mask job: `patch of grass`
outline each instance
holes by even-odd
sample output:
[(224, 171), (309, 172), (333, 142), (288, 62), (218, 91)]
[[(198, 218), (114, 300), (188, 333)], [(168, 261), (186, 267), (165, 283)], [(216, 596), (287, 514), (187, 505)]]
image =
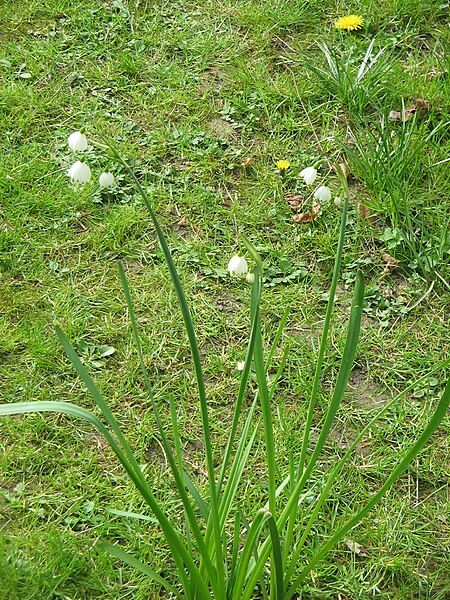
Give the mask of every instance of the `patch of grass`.
[[(391, 396), (448, 354), (448, 186), (449, 119), (448, 28), (438, 1), (367, 2), (351, 6), (329, 1), (296, 3), (237, 0), (148, 4), (139, 0), (105, 3), (13, 0), (0, 6), (2, 51), (0, 57), (1, 191), (0, 258), (2, 267), (0, 345), (3, 400), (71, 400), (87, 407), (90, 401), (61, 352), (52, 328), (58, 322), (74, 342), (117, 349), (98, 366), (89, 365), (171, 515), (178, 513), (129, 334), (129, 326), (115, 261), (121, 257), (132, 285), (149, 369), (161, 407), (176, 399), (187, 462), (203, 485), (200, 428), (188, 351), (173, 292), (148, 218), (124, 174), (117, 168), (118, 193), (100, 195), (94, 183), (78, 191), (69, 187), (65, 171), (71, 159), (65, 148), (67, 134), (82, 127), (87, 134), (114, 138), (148, 190), (167, 233), (193, 309), (205, 366), (214, 435), (220, 445), (227, 427), (238, 382), (234, 369), (245, 347), (247, 288), (224, 277), (223, 270), (243, 231), (259, 249), (275, 284), (264, 288), (263, 321), (266, 339), (270, 340), (287, 303), (293, 306), (285, 341), (293, 347), (277, 400), (279, 460), (298, 444), (322, 321), (339, 224), (339, 209), (332, 204), (310, 225), (295, 225), (283, 194), (303, 191), (295, 175), (281, 181), (273, 160), (288, 157), (294, 172), (318, 160), (320, 175), (336, 186), (328, 163), (341, 162), (349, 150), (352, 204), (345, 250), (345, 266), (337, 300), (338, 315), (329, 352), (321, 404), (324, 409), (343, 339), (350, 284), (357, 267), (364, 267), (369, 287), (362, 338), (352, 385), (321, 464), (324, 474), (372, 411), (372, 397)], [(44, 598), (157, 598), (159, 593), (148, 581), (93, 549), (96, 539), (114, 540), (168, 575), (171, 567), (157, 528), (108, 514), (107, 507), (140, 512), (142, 507), (114, 459), (87, 425), (77, 428), (62, 418), (29, 417), (1, 421), (0, 574), (6, 600)], [(448, 421), (376, 512), (351, 537), (366, 549), (359, 555), (342, 543), (305, 585), (304, 597), (446, 598), (450, 532), (443, 516), (448, 510)], [(439, 381), (410, 397), (381, 423), (347, 467), (323, 513), (323, 522), (308, 542), (314, 547), (355, 503), (369, 498), (402, 448), (423, 425), (439, 390)], [(368, 85), (357, 111), (336, 94), (325, 94), (317, 78), (304, 63), (324, 64), (316, 41), (325, 42), (342, 62), (354, 48), (363, 55), (373, 37), (391, 48), (375, 89)], [(367, 28), (353, 36), (333, 31), (333, 20), (345, 11), (361, 13)], [(403, 125), (386, 117), (419, 98), (430, 101), (430, 110)], [(258, 469), (258, 446), (248, 472), (256, 496), (265, 497), (265, 474)], [(90, 152), (89, 161), (98, 171), (110, 167), (103, 155)], [(401, 262), (386, 269), (385, 253)], [(242, 490), (242, 507), (248, 507), (250, 490)], [(370, 218), (360, 205), (376, 213)]]

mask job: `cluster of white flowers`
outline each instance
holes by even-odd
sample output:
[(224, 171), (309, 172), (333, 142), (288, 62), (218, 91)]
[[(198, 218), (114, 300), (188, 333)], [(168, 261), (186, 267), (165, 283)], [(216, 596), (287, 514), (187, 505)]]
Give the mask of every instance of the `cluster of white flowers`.
[[(331, 192), (330, 188), (324, 185), (321, 185), (315, 190), (313, 195), (314, 199), (321, 203), (326, 203), (330, 201), (331, 197)], [(315, 182), (318, 174), (316, 168), (312, 166), (304, 169), (299, 173), (307, 187), (311, 185)]]
[[(90, 182), (92, 175), (91, 170), (87, 164), (79, 160), (72, 164), (67, 173), (70, 178), (72, 183), (79, 184), (84, 184)], [(88, 147), (88, 141), (86, 137), (83, 133), (76, 131), (71, 134), (68, 138), (68, 145), (71, 150), (76, 153), (84, 152)], [(114, 175), (109, 172), (105, 172), (100, 175), (99, 180), (100, 188), (109, 188), (114, 186), (115, 180)]]

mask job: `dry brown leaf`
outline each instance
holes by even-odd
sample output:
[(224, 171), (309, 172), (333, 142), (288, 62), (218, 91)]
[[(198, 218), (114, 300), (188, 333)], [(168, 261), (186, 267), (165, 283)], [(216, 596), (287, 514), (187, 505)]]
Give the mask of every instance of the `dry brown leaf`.
[(188, 222), (188, 220), (186, 216), (183, 216), (177, 223), (178, 226), (187, 226)]
[(312, 210), (308, 212), (301, 213), (295, 214), (292, 218), (294, 222), (299, 224), (311, 222), (315, 219), (320, 212), (321, 208), (320, 204), (313, 204)]
[(286, 193), (284, 197), (285, 200), (288, 204), (292, 210), (296, 210), (301, 202), (303, 201), (303, 196), (290, 193)]
[(295, 223), (300, 224), (311, 222), (316, 218), (317, 214), (317, 213), (313, 211), (308, 211), (310, 212), (300, 213), (293, 215), (292, 219)]
[(402, 113), (399, 111), (390, 110), (388, 117), (390, 121), (397, 121), (401, 120), (402, 116)]
[(388, 273), (392, 270), (398, 267), (400, 263), (400, 261), (392, 256), (386, 252), (382, 252), (382, 258), (385, 264), (383, 271), (383, 273)]
[(247, 167), (253, 164), (254, 160), (254, 158), (250, 157), (248, 157), (244, 159), (241, 164), (242, 164), (243, 167)]
[(317, 202), (313, 204), (312, 209), (312, 213), (313, 211), (316, 215), (320, 214), (321, 210), (321, 206), (319, 202)]
[(431, 102), (427, 100), (421, 99), (415, 99), (410, 106), (409, 106), (403, 111), (397, 111), (391, 110), (388, 116), (389, 120), (394, 121), (399, 121), (406, 122), (416, 113), (423, 116), (430, 111), (431, 107)]
[(358, 555), (359, 555), (363, 556), (368, 554), (368, 548), (360, 544), (353, 540), (349, 539), (348, 538), (345, 542), (346, 546), (353, 552)]
[(358, 210), (361, 217), (365, 218), (369, 218), (371, 215), (370, 211), (366, 205), (362, 202), (359, 202), (358, 205)]

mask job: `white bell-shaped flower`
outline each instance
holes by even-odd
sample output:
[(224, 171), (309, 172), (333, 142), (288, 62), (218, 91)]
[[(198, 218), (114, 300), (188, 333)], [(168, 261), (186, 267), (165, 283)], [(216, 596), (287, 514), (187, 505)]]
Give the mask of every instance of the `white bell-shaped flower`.
[(91, 171), (88, 165), (80, 161), (76, 161), (68, 170), (68, 175), (73, 183), (78, 183), (83, 184), (89, 182), (91, 178)]
[(253, 283), (255, 279), (255, 274), (251, 272), (248, 272), (246, 275), (246, 279), (249, 283)]
[(238, 361), (236, 367), (237, 370), (239, 371), (243, 371), (245, 367), (245, 361)]
[(331, 191), (329, 187), (325, 186), (319, 186), (315, 191), (313, 195), (313, 197), (321, 203), (326, 203), (330, 201), (331, 197)]
[(115, 180), (114, 175), (110, 172), (105, 172), (101, 174), (99, 178), (99, 182), (100, 188), (104, 188), (113, 187), (115, 182)]
[(228, 264), (228, 270), (232, 276), (245, 275), (248, 270), (248, 265), (246, 259), (235, 254), (230, 260)]
[(300, 172), (300, 176), (301, 176), (306, 185), (312, 185), (316, 179), (317, 175), (317, 170), (313, 167), (307, 167)]
[(68, 138), (68, 144), (70, 149), (75, 152), (82, 152), (86, 150), (88, 146), (87, 139), (85, 135), (78, 131), (71, 134)]

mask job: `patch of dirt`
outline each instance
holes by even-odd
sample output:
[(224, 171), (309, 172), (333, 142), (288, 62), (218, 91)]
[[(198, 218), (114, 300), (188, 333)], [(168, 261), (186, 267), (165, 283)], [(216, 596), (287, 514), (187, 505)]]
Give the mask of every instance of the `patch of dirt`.
[(222, 140), (228, 141), (236, 136), (236, 132), (232, 125), (220, 117), (216, 117), (211, 119), (209, 123), (209, 127), (213, 135), (217, 137)]
[(156, 440), (156, 438), (152, 438), (149, 442), (145, 451), (144, 455), (149, 464), (156, 464), (162, 466), (167, 467), (167, 460), (161, 443)]
[(230, 294), (226, 294), (219, 297), (214, 301), (218, 309), (222, 312), (229, 313), (233, 313), (241, 307), (240, 303)]
[[(329, 438), (335, 445), (339, 449), (346, 451), (355, 440), (357, 436), (356, 432), (350, 430), (344, 425), (340, 423), (335, 423), (329, 433)], [(371, 451), (369, 440), (363, 438), (356, 446), (354, 451), (356, 456), (363, 458), (367, 457)]]
[(203, 74), (203, 81), (200, 85), (200, 90), (203, 91), (212, 90), (216, 92), (221, 91), (224, 86), (224, 79), (221, 70), (217, 67), (213, 67), (206, 70)]
[(390, 398), (387, 394), (380, 391), (374, 383), (369, 380), (367, 374), (361, 368), (355, 367), (350, 376), (348, 390), (352, 400), (357, 405), (367, 410), (372, 410), (380, 408), (390, 400)]

